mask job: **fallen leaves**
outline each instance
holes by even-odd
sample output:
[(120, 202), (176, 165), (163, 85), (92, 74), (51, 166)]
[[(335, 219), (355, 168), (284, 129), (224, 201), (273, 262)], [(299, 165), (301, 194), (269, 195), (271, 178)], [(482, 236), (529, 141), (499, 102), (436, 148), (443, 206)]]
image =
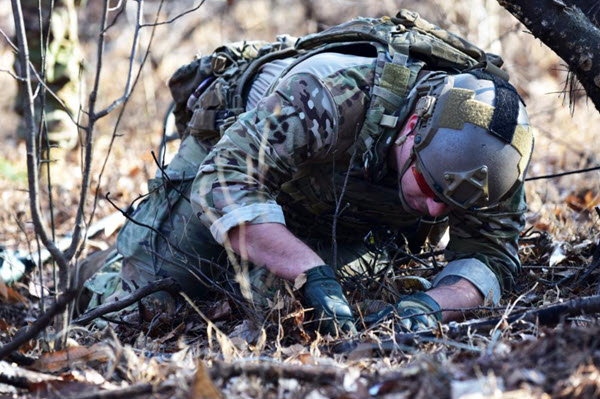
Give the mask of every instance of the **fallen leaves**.
[(77, 364), (87, 364), (95, 361), (104, 363), (114, 358), (113, 350), (107, 344), (99, 343), (89, 347), (79, 346), (70, 347), (64, 350), (49, 353), (45, 353), (36, 361), (32, 367), (34, 370), (48, 372), (56, 372), (73, 366)]
[(13, 287), (7, 286), (5, 282), (0, 278), (0, 302), (13, 304), (17, 303), (21, 303), (28, 307), (29, 303), (26, 298), (15, 289)]
[(600, 195), (595, 190), (589, 189), (583, 189), (575, 194), (571, 194), (567, 196), (565, 200), (568, 207), (578, 212), (587, 211), (592, 209), (600, 204)]
[(216, 388), (211, 379), (202, 361), (198, 361), (196, 370), (189, 394), (189, 399), (222, 399), (223, 397), (219, 389)]

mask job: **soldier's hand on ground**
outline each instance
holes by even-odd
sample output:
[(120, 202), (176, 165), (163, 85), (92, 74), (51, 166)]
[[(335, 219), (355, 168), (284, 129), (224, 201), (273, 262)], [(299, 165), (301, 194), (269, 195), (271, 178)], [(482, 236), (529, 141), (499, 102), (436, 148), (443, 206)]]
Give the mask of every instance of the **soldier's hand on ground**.
[(442, 318), (440, 305), (433, 299), (425, 293), (420, 292), (403, 298), (394, 305), (389, 305), (379, 312), (366, 316), (364, 320), (365, 324), (370, 326), (395, 317), (394, 327), (397, 332), (414, 332), (427, 329), (435, 328)]
[(319, 323), (318, 328), (320, 332), (334, 336), (338, 335), (342, 332), (349, 334), (356, 334), (355, 321), (349, 304), (335, 275), (333, 268), (327, 265), (310, 268), (305, 274), (307, 280), (302, 287), (302, 291), (307, 305), (314, 309), (315, 320)]

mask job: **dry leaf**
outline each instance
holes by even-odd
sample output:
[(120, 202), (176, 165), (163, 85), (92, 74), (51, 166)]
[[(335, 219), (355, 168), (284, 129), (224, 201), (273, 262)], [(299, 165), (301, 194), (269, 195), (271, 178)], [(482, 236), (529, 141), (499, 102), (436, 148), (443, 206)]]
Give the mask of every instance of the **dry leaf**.
[[(130, 177), (134, 177), (138, 175), (141, 171), (141, 169), (139, 165), (134, 165), (128, 172), (128, 176)], [(153, 161), (154, 160), (150, 157), (149, 161)]]
[(306, 282), (307, 278), (305, 273), (301, 273), (294, 281), (294, 290), (299, 290)]
[(481, 378), (462, 381), (456, 381), (458, 380), (451, 381), (451, 399), (457, 399), (465, 397), (501, 397), (504, 390), (504, 382), (501, 377), (497, 377), (490, 373), (488, 376), (482, 376)]
[(208, 309), (203, 312), (209, 320), (214, 321), (224, 318), (231, 314), (231, 306), (227, 300), (223, 300), (223, 301), (215, 303)]
[(14, 304), (15, 303), (22, 303), (29, 307), (29, 303), (26, 298), (13, 288), (6, 285), (6, 283), (0, 278), (0, 302), (10, 303)]
[(552, 267), (558, 264), (563, 261), (567, 258), (565, 253), (563, 249), (563, 242), (558, 242), (560, 243), (555, 244), (554, 248), (549, 260), (549, 266)]
[(244, 320), (241, 324), (237, 325), (229, 335), (230, 339), (236, 338), (240, 338), (247, 342), (247, 343), (252, 344), (256, 342), (260, 336), (261, 330), (254, 323), (249, 320)]
[(310, 354), (308, 353), (301, 353), (297, 356), (301, 363), (305, 365), (315, 365), (318, 363), (316, 358)]
[(79, 264), (77, 272), (72, 275), (71, 281), (71, 285), (80, 289), (82, 288), (84, 283), (100, 270), (101, 267), (104, 266), (109, 256), (113, 255), (115, 251), (115, 245), (105, 250), (95, 252), (89, 255)]
[(106, 344), (102, 344), (95, 344), (90, 347), (76, 346), (65, 349), (60, 351), (43, 354), (32, 366), (33, 369), (40, 371), (55, 372), (70, 367), (75, 363), (85, 363), (95, 361), (106, 362), (113, 357), (113, 352)]
[(9, 330), (11, 327), (6, 321), (5, 319), (1, 318), (0, 319), (0, 331), (4, 332)]
[(168, 334), (165, 336), (157, 340), (161, 344), (166, 342), (178, 336), (184, 332), (186, 327), (185, 323), (182, 322)]
[(39, 282), (33, 280), (31, 281), (30, 281), (27, 287), (29, 294), (30, 295), (35, 298), (42, 298), (42, 296), (48, 297), (50, 295), (50, 291), (45, 287), (42, 287), (39, 283)]
[(293, 344), (293, 345), (286, 347), (281, 348), (281, 353), (286, 356), (289, 357), (295, 357), (301, 354), (306, 352), (306, 348), (304, 345), (298, 344)]
[(197, 370), (194, 376), (194, 380), (191, 387), (188, 398), (192, 399), (220, 399), (223, 397), (221, 393), (217, 387), (213, 383), (202, 361), (197, 362)]
[(4, 303), (8, 301), (8, 293), (7, 288), (8, 288), (5, 283), (1, 278), (0, 281), (0, 297)]

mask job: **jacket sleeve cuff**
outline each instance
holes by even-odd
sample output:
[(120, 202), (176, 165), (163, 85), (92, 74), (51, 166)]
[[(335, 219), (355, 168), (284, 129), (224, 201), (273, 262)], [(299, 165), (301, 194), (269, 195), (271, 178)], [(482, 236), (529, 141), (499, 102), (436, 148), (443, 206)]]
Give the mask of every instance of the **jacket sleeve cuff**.
[(444, 268), (436, 277), (433, 282), (434, 287), (438, 286), (442, 279), (449, 276), (455, 276), (463, 278), (472, 283), (481, 293), (485, 298), (485, 303), (490, 303), (497, 305), (501, 295), (501, 290), (500, 285), (496, 276), (483, 262), (473, 258), (456, 260), (449, 262)]
[(285, 220), (282, 209), (278, 204), (254, 204), (237, 208), (230, 211), (214, 222), (210, 227), (210, 231), (212, 235), (219, 244), (223, 245), (226, 239), (228, 231), (235, 227), (245, 223), (250, 224), (273, 223), (277, 223), (285, 225)]

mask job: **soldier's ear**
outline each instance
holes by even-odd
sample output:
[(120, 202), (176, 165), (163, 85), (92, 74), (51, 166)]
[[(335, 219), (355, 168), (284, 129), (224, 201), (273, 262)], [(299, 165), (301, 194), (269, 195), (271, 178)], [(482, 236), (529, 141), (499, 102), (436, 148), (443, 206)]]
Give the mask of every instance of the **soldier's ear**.
[(395, 142), (396, 145), (402, 145), (410, 133), (413, 132), (418, 122), (419, 117), (415, 114), (412, 114), (406, 121), (400, 132), (397, 137), (396, 141)]

